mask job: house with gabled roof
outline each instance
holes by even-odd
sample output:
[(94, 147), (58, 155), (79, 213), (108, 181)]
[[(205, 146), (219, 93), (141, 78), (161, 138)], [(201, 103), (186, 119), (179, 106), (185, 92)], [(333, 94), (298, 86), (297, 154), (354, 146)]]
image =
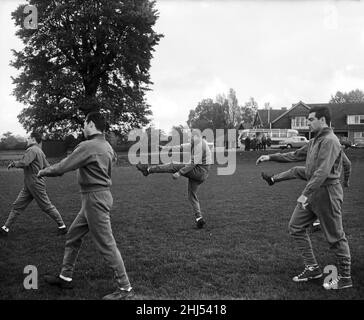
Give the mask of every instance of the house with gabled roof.
[(253, 122), (253, 128), (270, 128), (270, 125), (274, 119), (275, 119), (287, 111), (287, 108), (278, 109), (274, 109), (270, 108), (268, 109), (258, 109), (254, 119)]
[(331, 111), (332, 119), (331, 126), (336, 134), (340, 137), (346, 137), (351, 141), (355, 143), (360, 142), (364, 140), (364, 103), (335, 103), (313, 104), (307, 104), (301, 101), (292, 105), (291, 109), (270, 110), (270, 114), (268, 114), (268, 110), (264, 109), (258, 110), (254, 120), (253, 126), (257, 128), (298, 129), (299, 134), (310, 138), (311, 136), (309, 128), (307, 124), (307, 117), (311, 108), (315, 106), (327, 106)]

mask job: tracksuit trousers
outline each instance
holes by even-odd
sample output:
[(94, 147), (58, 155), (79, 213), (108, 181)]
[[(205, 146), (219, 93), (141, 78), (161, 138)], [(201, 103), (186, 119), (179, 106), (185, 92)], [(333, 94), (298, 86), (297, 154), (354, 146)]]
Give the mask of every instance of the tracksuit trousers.
[(302, 180), (307, 181), (305, 173), (305, 167), (300, 167), (296, 166), (286, 171), (273, 175), (272, 179), (273, 178), (275, 182), (279, 182), (287, 180), (298, 179)]
[(82, 193), (82, 207), (69, 229), (66, 240), (65, 249), (61, 273), (62, 276), (72, 278), (73, 273), (78, 254), (85, 235), (90, 232), (93, 241), (106, 262), (113, 271), (115, 281), (118, 288), (130, 288), (130, 283), (125, 268), (123, 260), (113, 235), (111, 226), (110, 215), (110, 211), (113, 203), (113, 199), (110, 190)]
[(10, 229), (10, 228), (16, 220), (19, 215), (23, 212), (32, 201), (34, 199), (42, 210), (44, 212), (60, 226), (64, 225), (63, 219), (60, 214), (56, 208), (51, 202), (46, 192), (46, 187), (44, 178), (39, 178), (35, 175), (26, 175), (24, 178), (24, 185), (17, 198), (13, 204), (11, 211), (6, 222), (5, 221), (5, 226)]
[(338, 269), (338, 274), (344, 277), (349, 277), (351, 274), (351, 259), (348, 241), (344, 232), (342, 222), (342, 213), (341, 208), (343, 200), (343, 190), (340, 182), (334, 184), (322, 185), (319, 189), (309, 200), (309, 205), (304, 209), (297, 205), (292, 215), (289, 225), (289, 231), (302, 255), (303, 261), (305, 265), (316, 265), (317, 261), (313, 252), (312, 246), (308, 231), (308, 228), (318, 217), (320, 221), (322, 230), (324, 235), (336, 257)]
[[(204, 168), (204, 166), (196, 165), (192, 170), (185, 173), (181, 172), (181, 175), (185, 176), (188, 180), (188, 198), (193, 210), (194, 215), (196, 219), (201, 218), (202, 216), (199, 200), (197, 196), (197, 192), (201, 184), (205, 181), (208, 176), (208, 169)], [(149, 169), (149, 173), (175, 173), (186, 167), (186, 164), (180, 163), (173, 163), (159, 165), (151, 166)]]

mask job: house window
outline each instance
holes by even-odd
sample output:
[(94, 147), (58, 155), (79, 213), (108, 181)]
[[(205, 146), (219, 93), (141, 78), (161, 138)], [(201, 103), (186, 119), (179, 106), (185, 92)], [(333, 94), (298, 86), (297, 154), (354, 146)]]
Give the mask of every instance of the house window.
[(348, 115), (347, 118), (347, 124), (351, 125), (354, 124), (364, 124), (364, 115)]
[(360, 138), (358, 139), (364, 138), (364, 132), (354, 132), (354, 138)]
[(298, 117), (292, 118), (291, 123), (291, 127), (294, 128), (307, 128), (308, 126), (307, 122), (307, 118), (303, 116)]

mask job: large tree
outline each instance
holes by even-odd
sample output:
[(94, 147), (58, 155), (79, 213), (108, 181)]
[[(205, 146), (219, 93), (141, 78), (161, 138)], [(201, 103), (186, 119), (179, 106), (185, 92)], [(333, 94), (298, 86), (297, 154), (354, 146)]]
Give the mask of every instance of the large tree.
[(335, 95), (333, 96), (331, 96), (329, 103), (357, 103), (364, 102), (364, 92), (358, 89), (347, 92), (345, 92), (337, 91)]
[(29, 0), (30, 4), (36, 6), (38, 13), (39, 28), (33, 30), (23, 28), (24, 12), (24, 5), (19, 6), (12, 14), (18, 29), (16, 34), (24, 42), (24, 49), (20, 51), (13, 50), (15, 57), (11, 64), (21, 72), (13, 81), (16, 86), (14, 92), (16, 98), (26, 106), (18, 116), (19, 120), (27, 131), (34, 130), (42, 130), (49, 134), (64, 134), (76, 129), (82, 124), (85, 114), (91, 111), (98, 110), (105, 112), (110, 123), (115, 130), (128, 130), (133, 127), (139, 127), (148, 124), (151, 112), (145, 100), (145, 93), (151, 83), (149, 72), (152, 54), (162, 35), (155, 32), (153, 28), (158, 18), (158, 13), (155, 8), (155, 1), (147, 0)]
[(246, 102), (241, 108), (241, 117), (243, 122), (252, 124), (255, 116), (257, 112), (258, 108), (258, 104), (254, 98), (252, 97), (250, 97), (249, 101)]
[(252, 96), (243, 106), (239, 105), (235, 90), (231, 88), (227, 94), (218, 94), (215, 100), (207, 99), (202, 100), (194, 110), (190, 110), (189, 116), (187, 122), (189, 126), (197, 127), (201, 130), (208, 128), (215, 130), (216, 129), (230, 129), (237, 128), (242, 121), (246, 123), (252, 123), (258, 108), (258, 104)]
[(22, 138), (18, 136), (14, 136), (11, 132), (7, 131), (9, 132), (5, 132), (0, 139), (0, 150), (15, 149), (15, 148), (24, 149), (26, 145), (26, 142)]
[(190, 110), (190, 111), (187, 123), (190, 127), (198, 128), (202, 131), (208, 128), (213, 130), (220, 129), (228, 129), (227, 114), (227, 104), (223, 104), (215, 102), (211, 99), (203, 99), (194, 110)]
[(230, 88), (227, 94), (228, 95), (223, 94), (219, 94), (216, 98), (216, 102), (224, 106), (225, 111), (226, 115), (226, 120), (228, 128), (236, 128), (237, 126), (241, 121), (242, 120), (241, 115), (241, 108), (239, 105), (235, 90), (231, 88)]

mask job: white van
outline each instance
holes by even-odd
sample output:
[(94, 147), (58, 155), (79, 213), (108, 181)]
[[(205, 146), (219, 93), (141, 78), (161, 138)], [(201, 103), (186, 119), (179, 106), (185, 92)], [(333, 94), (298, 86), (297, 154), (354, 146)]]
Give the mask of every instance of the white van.
[(294, 137), (287, 138), (283, 138), (279, 143), (279, 148), (283, 148), (281, 149), (288, 148), (286, 149), (295, 148), (300, 148), (307, 144), (310, 141), (304, 136), (292, 136)]

